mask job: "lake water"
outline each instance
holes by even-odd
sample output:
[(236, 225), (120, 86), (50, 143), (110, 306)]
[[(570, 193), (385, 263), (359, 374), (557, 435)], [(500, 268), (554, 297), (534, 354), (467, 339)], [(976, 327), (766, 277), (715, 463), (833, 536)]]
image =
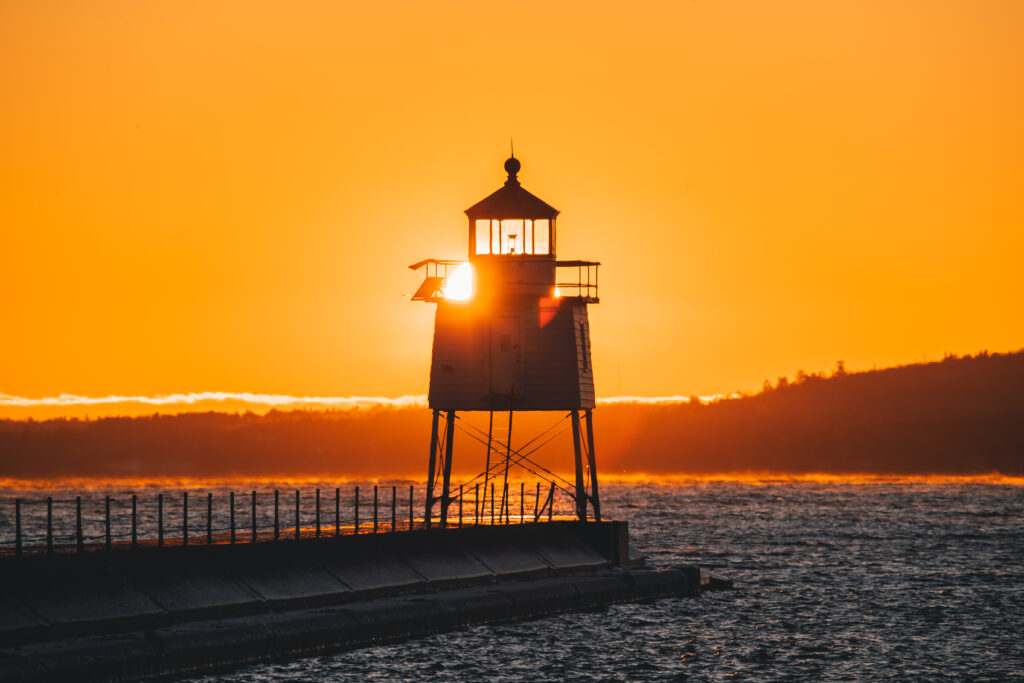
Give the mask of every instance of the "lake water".
[(630, 520), (634, 544), (647, 553), (650, 565), (698, 564), (736, 581), (736, 590), (555, 616), (527, 622), (470, 628), (407, 642), (275, 664), (252, 666), (196, 681), (530, 680), (823, 680), (924, 679), (1024, 680), (1024, 486), (976, 481), (901, 481), (840, 479), (799, 481), (703, 480), (666, 485), (624, 484), (603, 487), (606, 516)]
[(254, 666), (202, 681), (437, 680), (441, 681), (690, 680), (1024, 679), (1024, 486), (975, 483), (703, 482), (686, 485), (626, 485), (605, 487), (605, 506), (613, 516), (630, 520), (636, 545), (646, 550), (652, 565), (696, 563), (736, 580), (736, 590), (556, 616), (528, 622), (471, 628), (412, 641), (278, 664)]

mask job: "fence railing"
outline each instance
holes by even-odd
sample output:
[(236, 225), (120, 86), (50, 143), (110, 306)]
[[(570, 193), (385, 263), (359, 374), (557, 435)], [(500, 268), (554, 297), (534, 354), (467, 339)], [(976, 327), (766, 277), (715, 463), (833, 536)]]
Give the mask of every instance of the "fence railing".
[[(231, 491), (182, 490), (141, 496), (135, 493), (118, 495), (30, 498), (0, 498), (0, 554), (61, 553), (153, 546), (184, 546), (268, 542), (360, 534), (392, 533), (439, 526), (440, 499), (437, 495), (431, 520), (424, 519), (425, 490), (412, 485), (368, 486), (349, 487)], [(521, 482), (496, 491), (493, 483), (483, 492), (480, 484), (452, 487), (446, 526), (534, 523), (573, 515), (575, 502), (552, 485)]]

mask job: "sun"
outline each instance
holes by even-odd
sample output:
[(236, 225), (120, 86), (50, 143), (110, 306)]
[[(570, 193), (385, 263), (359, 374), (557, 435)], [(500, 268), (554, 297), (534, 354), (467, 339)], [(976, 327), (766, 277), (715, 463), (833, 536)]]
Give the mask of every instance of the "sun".
[(469, 300), (473, 294), (473, 269), (469, 263), (463, 263), (458, 266), (447, 276), (441, 290), (441, 294), (445, 299), (461, 301)]

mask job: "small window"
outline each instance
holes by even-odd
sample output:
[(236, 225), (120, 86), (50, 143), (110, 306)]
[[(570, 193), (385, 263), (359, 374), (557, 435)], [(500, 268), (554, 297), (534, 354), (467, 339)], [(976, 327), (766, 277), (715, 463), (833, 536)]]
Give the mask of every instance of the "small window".
[(475, 220), (475, 227), (476, 254), (490, 254), (490, 220)]
[(524, 220), (520, 219), (507, 219), (501, 221), (501, 248), (500, 253), (514, 255), (524, 253)]
[(550, 220), (546, 219), (533, 220), (515, 219), (491, 220), (480, 219), (475, 221), (475, 254), (511, 255), (534, 254), (545, 255), (551, 253)]
[(550, 254), (550, 222), (548, 219), (534, 220), (533, 227), (533, 254)]

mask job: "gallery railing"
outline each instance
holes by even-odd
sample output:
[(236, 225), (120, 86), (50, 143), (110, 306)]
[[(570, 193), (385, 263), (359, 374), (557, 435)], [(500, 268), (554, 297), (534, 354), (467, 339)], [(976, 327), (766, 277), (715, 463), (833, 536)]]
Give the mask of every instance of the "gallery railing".
[[(577, 260), (555, 260), (555, 294), (559, 297), (583, 299), (586, 303), (599, 303), (598, 279), (600, 262)], [(412, 296), (412, 300), (433, 302), (445, 298), (445, 289), (449, 276), (468, 261), (460, 261), (426, 259), (408, 267), (413, 270), (425, 269), (424, 278), (417, 290)], [(520, 282), (516, 284), (550, 286), (550, 282)]]
[(573, 297), (582, 299), (589, 303), (599, 303), (598, 288), (598, 278), (599, 262), (585, 261), (556, 261), (556, 284), (558, 295), (562, 297)]

